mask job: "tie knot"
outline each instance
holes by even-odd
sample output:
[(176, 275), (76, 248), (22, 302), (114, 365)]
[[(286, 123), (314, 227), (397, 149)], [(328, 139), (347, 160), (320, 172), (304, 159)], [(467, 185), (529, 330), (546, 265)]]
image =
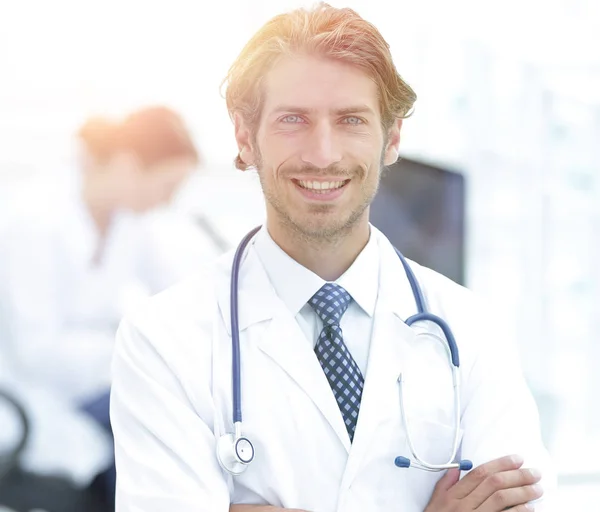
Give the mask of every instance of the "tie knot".
[(330, 325), (339, 324), (343, 315), (352, 301), (350, 294), (342, 287), (333, 283), (326, 283), (314, 294), (308, 302), (322, 320), (325, 325)]

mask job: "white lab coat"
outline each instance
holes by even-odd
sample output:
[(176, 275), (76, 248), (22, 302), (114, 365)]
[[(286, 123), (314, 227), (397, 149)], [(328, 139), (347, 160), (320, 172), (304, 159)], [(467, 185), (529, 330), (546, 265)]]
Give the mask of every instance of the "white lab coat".
[[(21, 207), (13, 211), (10, 220), (0, 234), (0, 353), (19, 381), (12, 380), (6, 385), (19, 388), (43, 390), (43, 394), (26, 392), (31, 409), (47, 447), (35, 442), (24, 458), (27, 468), (42, 473), (54, 473), (58, 467), (77, 482), (86, 483), (111, 461), (112, 448), (107, 439), (101, 453), (84, 464), (80, 461), (99, 451), (90, 444), (98, 444), (98, 435), (88, 435), (89, 447), (68, 440), (92, 421), (77, 411), (80, 405), (108, 391), (114, 338), (119, 321), (128, 309), (149, 295), (165, 289), (207, 261), (213, 260), (220, 252), (206, 235), (190, 221), (171, 211), (163, 210), (140, 216), (124, 212), (116, 215), (110, 229), (100, 264), (93, 265), (92, 260), (98, 241), (96, 230), (75, 185), (39, 193), (38, 189), (20, 200)], [(68, 434), (61, 445), (60, 437), (49, 435), (50, 429)], [(70, 442), (77, 450), (66, 447)]]
[[(388, 512), (392, 510), (423, 511), (441, 474), (394, 467), (396, 455), (410, 456), (400, 413), (398, 375), (404, 371), (407, 380), (405, 394), (413, 441), (423, 459), (435, 463), (446, 463), (453, 440), (451, 372), (444, 346), (422, 328), (409, 328), (403, 321), (417, 310), (403, 267), (388, 240), (373, 227), (380, 249), (380, 285), (364, 391), (353, 445), (349, 440), (337, 403), (321, 368), (294, 317), (276, 295), (255, 252), (250, 248), (242, 267), (239, 286), (244, 434), (254, 443), (256, 459), (241, 476), (231, 477), (220, 469), (215, 454), (217, 438), (232, 429), (230, 306), (229, 284), (232, 255), (221, 258), (216, 266), (190, 281), (158, 295), (123, 321), (119, 331), (113, 369), (112, 421), (115, 433), (118, 478), (117, 512), (161, 512), (165, 510), (225, 512), (231, 503), (266, 504), (315, 512)], [(536, 408), (519, 369), (516, 350), (509, 340), (497, 336), (500, 329), (485, 313), (468, 291), (437, 274), (412, 263), (431, 310), (444, 318), (453, 329), (461, 354), (461, 457), (471, 459), (476, 466), (512, 452), (524, 456), (527, 466), (542, 469), (548, 498), (535, 509), (549, 511), (555, 476), (547, 453), (541, 442)]]

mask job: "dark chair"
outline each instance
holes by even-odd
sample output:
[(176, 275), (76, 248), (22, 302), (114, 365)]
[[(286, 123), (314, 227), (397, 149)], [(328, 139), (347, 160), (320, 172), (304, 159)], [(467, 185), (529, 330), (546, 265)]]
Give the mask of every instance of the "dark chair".
[(74, 487), (67, 479), (57, 477), (41, 476), (23, 470), (20, 464), (20, 458), (27, 444), (30, 432), (30, 423), (26, 410), (12, 394), (0, 389), (0, 401), (8, 404), (13, 410), (21, 425), (21, 436), (13, 449), (8, 453), (0, 453), (0, 505), (7, 507), (17, 512), (29, 512), (35, 509), (43, 510), (49, 512), (107, 512), (107, 506), (99, 501), (97, 495), (91, 488), (82, 490)]

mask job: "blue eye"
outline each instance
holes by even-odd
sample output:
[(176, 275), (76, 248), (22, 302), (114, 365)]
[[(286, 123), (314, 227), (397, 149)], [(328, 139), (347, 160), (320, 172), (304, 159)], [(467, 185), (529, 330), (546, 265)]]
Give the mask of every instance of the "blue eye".
[(344, 118), (343, 122), (347, 124), (353, 125), (357, 125), (365, 123), (364, 122), (364, 121), (358, 117), (354, 116), (350, 116), (345, 118)]
[(301, 117), (297, 115), (287, 115), (289, 116), (285, 116), (282, 120), (282, 122), (286, 123), (290, 123), (294, 124), (295, 123), (299, 123), (303, 121)]

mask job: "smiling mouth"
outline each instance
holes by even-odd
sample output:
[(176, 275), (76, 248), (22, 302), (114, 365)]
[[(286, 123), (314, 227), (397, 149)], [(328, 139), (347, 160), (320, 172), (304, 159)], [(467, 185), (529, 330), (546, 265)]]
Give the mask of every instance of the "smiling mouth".
[(297, 180), (293, 180), (298, 186), (311, 192), (325, 194), (341, 188), (351, 181), (349, 179), (341, 181), (313, 181)]

